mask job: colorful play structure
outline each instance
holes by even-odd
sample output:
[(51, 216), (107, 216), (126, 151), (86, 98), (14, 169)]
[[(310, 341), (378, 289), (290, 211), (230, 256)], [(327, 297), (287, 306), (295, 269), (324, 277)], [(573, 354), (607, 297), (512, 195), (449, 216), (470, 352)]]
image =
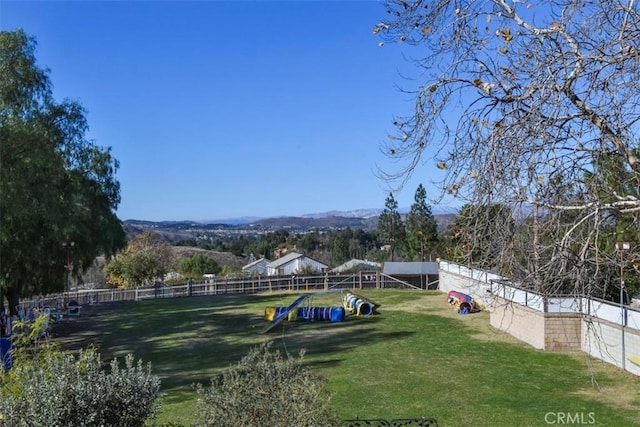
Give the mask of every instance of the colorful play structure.
[(484, 306), (474, 300), (474, 298), (469, 295), (453, 290), (448, 292), (447, 296), (447, 300), (449, 304), (453, 305), (457, 310), (459, 314), (467, 314), (479, 312), (483, 310)]
[[(358, 316), (366, 317), (375, 313), (380, 304), (374, 302), (362, 296), (345, 289), (333, 289), (329, 290), (307, 294), (300, 296), (288, 306), (279, 307), (269, 306), (265, 308), (265, 321), (270, 322), (263, 330), (263, 334), (267, 332), (285, 319), (292, 322), (324, 321), (335, 322), (341, 322), (345, 320), (347, 314), (352, 314)], [(312, 300), (314, 296), (338, 292), (343, 293), (342, 302), (342, 306), (316, 307), (312, 307)]]
[(368, 299), (356, 294), (349, 292), (347, 292), (343, 299), (343, 305), (345, 309), (349, 311), (349, 312), (358, 316), (371, 316), (380, 305)]

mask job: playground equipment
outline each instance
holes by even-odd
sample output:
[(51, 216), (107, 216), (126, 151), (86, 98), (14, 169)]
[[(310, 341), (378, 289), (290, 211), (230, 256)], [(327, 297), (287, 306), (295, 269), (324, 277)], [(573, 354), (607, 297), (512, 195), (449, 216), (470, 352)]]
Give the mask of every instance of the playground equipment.
[(0, 315), (0, 363), (5, 372), (11, 369), (13, 363), (12, 352), (12, 341), (11, 337), (12, 329), (12, 320), (8, 314), (2, 312)]
[(299, 307), (289, 312), (288, 317), (288, 321), (319, 321), (342, 322), (345, 318), (345, 311), (343, 307), (335, 306), (330, 307)]
[(343, 307), (350, 312), (355, 314), (358, 316), (370, 316), (380, 305), (359, 295), (349, 292), (347, 292), (343, 299)]
[(477, 303), (471, 296), (457, 291), (452, 290), (448, 292), (447, 296), (447, 300), (449, 304), (455, 306), (459, 314), (467, 314), (479, 312), (484, 308), (481, 304)]
[(0, 364), (4, 369), (4, 371), (9, 371), (11, 368), (13, 363), (12, 350), (12, 344), (11, 337), (2, 337), (0, 340)]
[(265, 309), (265, 321), (271, 322), (281, 315), (284, 316), (286, 311), (286, 317), (288, 321), (324, 321), (339, 322), (344, 320), (345, 316), (345, 312), (344, 308), (339, 306), (323, 307), (313, 307), (309, 306), (305, 307), (296, 307), (290, 310), (286, 307), (281, 307), (267, 306)]
[(76, 301), (72, 301), (66, 304), (59, 300), (57, 307), (65, 307), (67, 311), (59, 308), (46, 306), (40, 302), (31, 303), (27, 306), (19, 305), (16, 316), (11, 316), (0, 305), (0, 369), (7, 371), (12, 368), (13, 362), (12, 350), (13, 346), (13, 334), (25, 330), (29, 330), (37, 321), (41, 322), (37, 327), (39, 331), (39, 338), (47, 334), (52, 324), (63, 320), (65, 316), (79, 316), (81, 307)]
[[(347, 312), (361, 316), (370, 316), (381, 305), (355, 294), (345, 289), (331, 289), (329, 290), (307, 294), (300, 296), (290, 305), (286, 307), (277, 307), (269, 306), (265, 308), (265, 321), (270, 322), (261, 332), (266, 333), (282, 321), (286, 319), (290, 321), (319, 321), (340, 322), (344, 321)], [(342, 298), (343, 306), (320, 307), (313, 307), (311, 304), (312, 298), (317, 295), (340, 292), (347, 294)], [(300, 306), (305, 302), (307, 306)]]
[(70, 316), (79, 316), (80, 314), (80, 309), (82, 308), (77, 301), (73, 300), (67, 304), (67, 315)]

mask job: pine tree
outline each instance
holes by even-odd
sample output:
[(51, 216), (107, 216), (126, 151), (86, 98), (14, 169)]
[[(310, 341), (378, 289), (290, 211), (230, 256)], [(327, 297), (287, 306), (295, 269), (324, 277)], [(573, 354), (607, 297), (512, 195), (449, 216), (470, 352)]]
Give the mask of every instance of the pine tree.
[(394, 198), (392, 193), (389, 193), (389, 195), (385, 201), (385, 208), (379, 217), (377, 230), (381, 241), (390, 246), (391, 261), (394, 261), (394, 256), (397, 248), (401, 247), (405, 239), (405, 231), (399, 211), (397, 202)]
[(438, 241), (437, 223), (432, 213), (431, 208), (426, 202), (426, 191), (420, 183), (415, 193), (414, 202), (406, 219), (406, 242), (405, 247), (406, 259), (411, 260), (417, 258), (422, 261), (425, 261), (427, 256), (435, 247)]

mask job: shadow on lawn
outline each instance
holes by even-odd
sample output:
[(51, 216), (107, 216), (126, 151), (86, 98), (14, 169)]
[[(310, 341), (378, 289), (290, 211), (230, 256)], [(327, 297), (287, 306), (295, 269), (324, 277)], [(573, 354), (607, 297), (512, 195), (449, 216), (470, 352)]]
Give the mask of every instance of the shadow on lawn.
[(284, 322), (265, 335), (260, 332), (265, 324), (263, 312), (265, 305), (282, 305), (283, 296), (224, 295), (218, 296), (150, 300), (139, 302), (120, 302), (84, 307), (80, 317), (62, 321), (53, 328), (54, 341), (63, 349), (73, 351), (92, 345), (98, 347), (105, 361), (132, 353), (138, 358), (151, 363), (153, 372), (161, 377), (164, 390), (188, 387), (194, 383), (208, 384), (211, 377), (222, 369), (235, 364), (255, 346), (266, 341), (273, 341), (275, 349), (296, 357), (302, 348), (306, 350), (305, 363), (326, 366), (339, 364), (341, 359), (335, 356), (342, 351), (379, 340), (400, 340), (414, 333), (410, 331), (383, 332), (374, 326), (381, 320), (380, 315), (360, 319), (350, 315), (345, 322)]

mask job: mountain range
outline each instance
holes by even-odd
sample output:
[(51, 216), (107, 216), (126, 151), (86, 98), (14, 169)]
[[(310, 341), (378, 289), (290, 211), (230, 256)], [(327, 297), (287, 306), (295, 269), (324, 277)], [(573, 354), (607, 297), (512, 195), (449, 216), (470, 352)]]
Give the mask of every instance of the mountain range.
[[(174, 242), (195, 238), (222, 238), (226, 236), (236, 236), (240, 234), (251, 234), (255, 235), (271, 231), (284, 230), (295, 232), (306, 232), (314, 230), (333, 230), (346, 228), (372, 230), (376, 230), (381, 209), (360, 209), (351, 211), (335, 211), (297, 216), (285, 216), (265, 218), (251, 217), (246, 217), (221, 220), (197, 221), (165, 221), (129, 220), (123, 221), (125, 230), (129, 239), (145, 230), (151, 230), (159, 235), (168, 242)], [(454, 221), (457, 213), (455, 210), (448, 210), (436, 209), (434, 214), (439, 230), (443, 230)], [(398, 210), (402, 215), (409, 210)]]
[[(247, 216), (234, 218), (209, 220), (200, 220), (192, 222), (206, 224), (220, 224), (239, 225), (248, 224), (265, 221), (269, 222), (285, 218), (305, 218), (318, 219), (334, 217), (347, 218), (359, 218), (363, 219), (378, 218), (384, 209), (374, 208), (364, 208), (346, 211), (334, 210), (317, 213), (313, 213), (298, 215), (270, 217)], [(432, 212), (435, 216), (440, 215), (446, 215), (457, 214), (458, 209), (449, 207), (433, 207)], [(401, 208), (397, 211), (402, 214), (407, 214), (410, 210), (409, 208)]]

